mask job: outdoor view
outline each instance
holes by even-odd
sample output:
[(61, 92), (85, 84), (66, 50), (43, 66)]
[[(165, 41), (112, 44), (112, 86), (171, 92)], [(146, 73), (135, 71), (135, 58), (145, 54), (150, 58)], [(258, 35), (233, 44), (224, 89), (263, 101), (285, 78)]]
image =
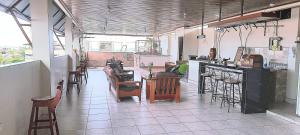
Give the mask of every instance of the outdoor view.
[[(28, 61), (32, 60), (32, 49), (25, 38), (17, 24), (11, 15), (1, 12), (0, 13), (0, 20), (6, 20), (0, 22), (0, 30), (1, 28), (0, 35), (0, 65), (2, 65), (14, 63), (19, 62)], [(59, 43), (57, 38), (53, 38), (54, 51), (54, 55), (57, 56), (63, 55), (66, 53), (65, 52)], [(31, 40), (31, 34), (30, 27), (28, 26), (22, 26), (29, 37)], [(64, 40), (65, 40), (63, 36), (59, 36), (60, 41), (63, 45), (65, 44)], [(29, 22), (19, 19), (20, 23), (23, 24), (28, 24)]]
[[(0, 20), (6, 20), (0, 22), (0, 30), (1, 28), (0, 35), (0, 65), (9, 64), (17, 62), (20, 62), (31, 59), (31, 48), (28, 44), (25, 38), (21, 32), (18, 26), (14, 20), (13, 17), (5, 13), (1, 12), (0, 13)], [(30, 27), (24, 27), (25, 30), (28, 34), (30, 37)], [(29, 23), (25, 21), (20, 19), (19, 19), (21, 23)]]

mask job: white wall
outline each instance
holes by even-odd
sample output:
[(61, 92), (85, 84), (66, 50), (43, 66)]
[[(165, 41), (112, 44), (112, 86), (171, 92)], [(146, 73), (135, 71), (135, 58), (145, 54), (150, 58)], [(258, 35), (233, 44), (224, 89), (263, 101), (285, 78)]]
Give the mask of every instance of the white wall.
[[(205, 28), (204, 31), (205, 36), (206, 34), (206, 38), (202, 39), (199, 39), (198, 42), (199, 42), (198, 49), (198, 56), (208, 56), (210, 49), (211, 48), (213, 47), (214, 43), (214, 28)], [(199, 32), (198, 34), (200, 34)]]
[(53, 68), (52, 77), (55, 77), (51, 80), (53, 80), (52, 85), (52, 86), (56, 87), (58, 82), (61, 82), (59, 81), (64, 80), (64, 86), (68, 86), (65, 84), (67, 83), (68, 71), (68, 62), (69, 56), (67, 55), (63, 55), (65, 56), (60, 56), (54, 57), (53, 61), (54, 65), (53, 63)]
[(170, 50), (170, 55), (171, 57), (170, 61), (175, 62), (179, 59), (178, 55), (179, 51), (178, 44), (178, 39), (175, 33), (171, 33), (169, 36), (169, 42), (170, 40), (169, 44)]
[(1, 108), (0, 113), (0, 123), (2, 123), (2, 131), (0, 131), (0, 135), (24, 135), (28, 128), (29, 121), (31, 109), (32, 105), (31, 98), (40, 96), (41, 92), (40, 85), (40, 61), (33, 61), (31, 62), (22, 63), (6, 66), (0, 67), (0, 87), (1, 85), (0, 94), (0, 104)]
[(199, 32), (199, 29), (195, 28), (196, 29), (190, 29), (184, 30), (183, 45), (183, 60), (187, 60), (190, 58), (187, 56), (192, 55), (197, 55), (198, 53), (198, 41), (197, 36)]
[(160, 41), (160, 45), (162, 50), (162, 55), (169, 55), (169, 50), (168, 52), (169, 46), (169, 42), (168, 35), (163, 35), (159, 37)]
[(178, 57), (179, 53), (178, 38), (179, 37), (183, 37), (184, 35), (184, 28), (182, 27), (183, 28), (179, 28), (177, 29), (173, 32), (169, 34), (169, 48), (171, 57), (170, 61), (175, 62), (178, 60), (179, 60), (179, 55)]
[[(292, 10), (292, 17), (291, 19), (281, 20), (279, 21), (279, 25), (283, 25), (285, 27), (279, 27), (278, 32), (278, 36), (284, 37), (283, 38), (282, 42), (283, 47), (291, 47), (295, 45), (294, 40), (295, 42), (298, 30), (299, 13), (298, 8)], [(226, 33), (225, 34), (221, 41), (221, 57), (225, 57), (225, 58), (229, 57), (232, 59), (234, 58), (236, 51), (236, 50), (241, 44), (239, 37), (239, 32), (234, 30), (235, 29), (228, 29), (231, 31)], [(264, 29), (265, 28), (262, 27), (258, 28), (252, 28), (252, 32), (249, 37), (247, 44), (247, 47), (268, 47), (269, 43), (269, 37), (274, 37), (275, 35), (274, 28), (272, 27), (268, 27), (266, 31), (266, 36), (264, 36)], [(243, 43), (244, 45), (247, 34), (251, 30), (249, 29), (246, 30), (244, 27), (241, 27), (242, 31)], [(268, 25), (274, 25), (273, 22), (269, 22)]]
[[(0, 130), (0, 135), (23, 135), (27, 132), (29, 121), (32, 104), (31, 99), (33, 97), (39, 97), (49, 89), (44, 89), (40, 84), (40, 78), (41, 66), (42, 66), (40, 61), (33, 61), (31, 62), (27, 62), (10, 65), (0, 66), (0, 87), (1, 85), (0, 94), (0, 104), (1, 108), (0, 113), (0, 124), (2, 131)], [(58, 82), (63, 79), (63, 80), (67, 80), (68, 66), (68, 56), (60, 56), (58, 57), (54, 57), (53, 62), (53, 69), (52, 76), (54, 81), (52, 83), (52, 87), (56, 87)], [(64, 82), (67, 83), (67, 81)]]
[[(283, 47), (287, 47), (291, 48), (296, 46), (295, 41), (298, 33), (299, 13), (299, 8), (293, 8), (292, 11), (292, 15), (291, 19), (281, 20), (279, 21), (279, 25), (283, 25), (285, 26), (278, 29), (278, 36), (283, 37), (282, 43)], [(230, 32), (227, 32), (224, 36), (221, 41), (220, 54), (222, 58), (229, 58), (234, 59), (237, 49), (241, 44), (239, 37), (239, 32), (233, 29), (229, 29)], [(292, 51), (290, 51), (289, 56), (288, 64), (287, 93), (287, 98), (291, 100), (295, 100), (297, 95), (298, 73), (298, 64), (295, 64), (296, 60), (293, 56)], [(264, 37), (264, 28), (260, 27), (261, 28), (254, 28), (249, 38), (247, 43), (247, 47), (268, 47), (269, 41), (269, 37), (275, 36), (274, 32), (274, 28), (267, 28), (266, 35)], [(214, 32), (213, 28), (209, 28), (204, 30), (206, 35), (206, 39), (199, 40), (199, 44), (198, 55), (203, 55), (207, 56), (209, 52), (209, 48), (213, 47), (214, 43)], [(244, 42), (249, 31), (244, 28), (240, 28), (242, 29), (243, 41)], [(273, 25), (272, 23), (268, 23), (269, 25)], [(300, 52), (297, 54), (300, 55)]]

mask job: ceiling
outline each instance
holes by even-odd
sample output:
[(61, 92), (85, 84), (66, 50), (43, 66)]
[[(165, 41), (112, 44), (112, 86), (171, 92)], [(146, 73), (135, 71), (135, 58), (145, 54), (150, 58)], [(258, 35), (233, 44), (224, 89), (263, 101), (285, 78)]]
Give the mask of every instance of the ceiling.
[[(171, 31), (184, 26), (192, 26), (201, 24), (203, 1), (204, 3), (204, 10), (205, 12), (204, 21), (207, 22), (218, 20), (220, 6), (220, 2), (222, 6), (222, 18), (233, 16), (241, 13), (241, 0), (217, 0), (63, 0), (69, 9), (78, 21), (85, 33), (115, 34), (145, 35), (151, 35), (157, 33), (162, 33)], [(244, 13), (267, 8), (269, 7), (270, 1), (277, 6), (298, 1), (300, 0), (244, 0)]]
[[(202, 18), (202, 10), (204, 7), (204, 21), (207, 22), (218, 20), (219, 17), (220, 5), (222, 5), (221, 16), (223, 18), (241, 14), (241, 0), (63, 0), (69, 9), (78, 21), (81, 27), (85, 33), (110, 34), (142, 35), (152, 35), (158, 33), (163, 33), (175, 30), (177, 28), (185, 26), (192, 26), (201, 24)], [(19, 18), (30, 20), (30, 7), (29, 0), (0, 0), (0, 10), (9, 13), (8, 10), (12, 6)], [(244, 0), (244, 13), (245, 13), (261, 9), (269, 8), (270, 2), (277, 6), (300, 1), (300, 0)], [(54, 29), (61, 32), (64, 31), (65, 14), (55, 5), (54, 7), (57, 12), (54, 15)]]

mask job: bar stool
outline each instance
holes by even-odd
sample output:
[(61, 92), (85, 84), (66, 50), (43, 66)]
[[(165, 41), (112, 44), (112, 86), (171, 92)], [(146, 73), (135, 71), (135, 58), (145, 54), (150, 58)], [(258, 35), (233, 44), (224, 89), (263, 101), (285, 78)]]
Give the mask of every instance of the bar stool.
[(86, 59), (82, 61), (79, 62), (82, 64), (83, 64), (83, 71), (86, 76), (87, 79), (88, 77), (88, 70), (87, 72), (88, 60)]
[[(240, 103), (241, 101), (241, 91), (240, 86), (242, 82), (240, 79), (240, 77), (241, 73), (239, 72), (231, 71), (227, 71), (228, 77), (225, 78), (224, 83), (225, 87), (222, 98), (221, 106), (222, 108), (222, 104), (226, 102), (228, 103), (228, 113), (230, 109), (230, 105), (232, 102), (233, 107), (234, 107), (236, 103)], [(239, 97), (237, 99), (236, 91), (238, 91), (238, 95)], [(229, 93), (227, 87), (229, 84)], [(235, 87), (236, 85), (238, 88), (237, 90)]]
[(224, 74), (224, 70), (220, 68), (216, 68), (215, 70), (215, 74), (213, 80), (214, 78), (214, 85), (215, 87), (212, 92), (211, 99), (211, 104), (213, 100), (216, 101), (218, 96), (222, 96), (223, 95), (222, 93), (218, 93), (219, 82), (222, 82), (222, 90), (223, 92), (225, 88), (224, 81), (225, 79)]
[(67, 92), (69, 92), (70, 88), (71, 85), (73, 89), (73, 85), (76, 85), (77, 87), (78, 94), (80, 91), (80, 70), (77, 69), (76, 71), (69, 71), (68, 81), (67, 85), (68, 84), (67, 88)]
[(82, 85), (82, 77), (84, 77), (86, 84), (87, 82), (87, 77), (85, 71), (85, 65), (81, 63), (80, 66), (77, 66), (77, 70), (79, 70), (79, 76), (80, 82)]
[[(42, 129), (49, 128), (50, 130), (51, 135), (54, 135), (54, 128), (55, 126), (56, 134), (59, 135), (59, 131), (58, 126), (56, 114), (56, 108), (61, 99), (62, 93), (63, 83), (63, 81), (59, 83), (59, 86), (57, 86), (57, 89), (55, 97), (34, 98), (31, 99), (33, 103), (30, 119), (30, 122), (28, 131), (28, 135), (31, 135), (33, 129), (34, 131), (34, 135), (37, 135), (37, 131), (38, 129)], [(41, 107), (47, 107), (48, 109), (48, 119), (39, 119), (39, 108)], [(39, 125), (39, 123), (46, 123), (44, 122), (49, 122), (49, 125)]]
[(202, 78), (201, 85), (202, 90), (199, 89), (198, 94), (199, 94), (203, 95), (205, 92), (205, 90), (209, 90), (209, 88), (206, 89), (205, 86), (205, 80), (208, 78), (210, 80), (210, 84), (211, 86), (210, 91), (213, 91), (213, 86), (212, 82), (213, 72), (212, 68), (208, 66), (206, 66), (204, 67), (208, 70), (204, 73), (201, 73), (200, 76)]

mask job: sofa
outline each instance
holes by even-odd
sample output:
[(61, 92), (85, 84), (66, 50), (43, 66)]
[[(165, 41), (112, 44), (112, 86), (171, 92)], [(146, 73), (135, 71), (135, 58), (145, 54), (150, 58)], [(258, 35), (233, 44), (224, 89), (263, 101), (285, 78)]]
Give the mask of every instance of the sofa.
[(113, 92), (116, 96), (117, 100), (117, 102), (120, 102), (120, 98), (125, 97), (138, 96), (140, 103), (141, 101), (141, 85), (142, 85), (140, 81), (129, 80), (122, 78), (122, 76), (117, 75), (113, 69), (111, 67), (107, 66), (104, 69), (105, 74), (106, 74), (109, 85), (109, 90)]

